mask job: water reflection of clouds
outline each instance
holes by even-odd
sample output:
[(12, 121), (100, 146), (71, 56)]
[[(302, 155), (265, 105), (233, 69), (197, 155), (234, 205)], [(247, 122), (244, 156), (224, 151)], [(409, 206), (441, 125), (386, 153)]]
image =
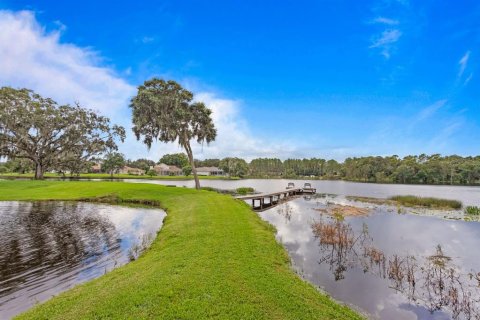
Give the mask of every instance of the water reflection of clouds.
[(164, 210), (143, 208), (134, 208), (115, 206), (105, 206), (98, 209), (98, 213), (105, 216), (114, 224), (119, 236), (122, 240), (121, 245), (123, 249), (128, 249), (136, 242), (141, 241), (143, 236), (147, 236), (152, 234), (156, 234), (157, 230), (161, 227), (163, 220), (166, 215)]
[[(317, 241), (314, 237), (311, 227), (312, 220), (320, 220), (321, 214), (311, 208), (319, 207), (318, 201), (305, 201), (298, 199), (288, 203), (292, 210), (291, 218), (285, 220), (275, 207), (260, 214), (266, 220), (273, 224), (277, 229), (277, 237), (285, 246), (291, 255), (294, 265), (307, 280), (317, 285), (337, 299), (359, 306), (370, 313), (374, 318), (389, 319), (446, 319), (450, 317), (444, 312), (436, 312), (432, 315), (425, 307), (409, 303), (406, 296), (390, 288), (387, 281), (375, 274), (374, 269), (366, 273), (360, 268), (352, 267), (344, 272), (345, 280), (336, 281), (332, 274), (332, 267), (327, 263), (319, 263), (321, 254)], [(421, 261), (434, 254), (436, 246), (440, 244), (445, 254), (454, 258), (454, 264), (463, 274), (480, 269), (480, 260), (477, 253), (480, 246), (480, 223), (446, 220), (434, 217), (428, 217), (410, 214), (399, 214), (387, 211), (385, 207), (377, 206), (369, 216), (359, 217), (346, 217), (346, 222), (351, 224), (356, 233), (362, 230), (363, 222), (368, 225), (369, 234), (374, 240), (373, 244), (387, 255), (398, 254), (403, 256), (414, 255)], [(329, 199), (320, 199), (320, 204), (324, 206)], [(341, 202), (343, 197), (339, 197), (334, 203)]]
[(155, 235), (162, 225), (165, 212), (157, 209), (133, 208), (91, 203), (39, 201), (41, 202), (0, 202), (0, 264), (0, 318), (9, 318), (36, 303), (44, 300), (77, 284), (102, 275), (106, 272), (129, 261), (129, 249), (135, 244), (141, 242), (144, 236)]

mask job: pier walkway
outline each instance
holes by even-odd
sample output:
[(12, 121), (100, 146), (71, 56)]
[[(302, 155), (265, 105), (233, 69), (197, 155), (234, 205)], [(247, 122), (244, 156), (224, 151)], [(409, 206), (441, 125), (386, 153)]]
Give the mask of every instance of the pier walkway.
[(276, 192), (265, 193), (243, 196), (235, 197), (236, 199), (246, 201), (251, 200), (251, 205), (253, 210), (258, 211), (262, 211), (267, 209), (293, 197), (306, 194), (312, 194), (316, 193), (316, 188), (289, 188)]

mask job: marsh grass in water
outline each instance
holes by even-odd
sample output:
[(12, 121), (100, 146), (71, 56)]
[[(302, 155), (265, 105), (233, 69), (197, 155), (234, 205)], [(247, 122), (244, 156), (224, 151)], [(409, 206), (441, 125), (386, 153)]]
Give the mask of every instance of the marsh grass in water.
[(236, 193), (242, 195), (246, 195), (252, 193), (256, 192), (255, 191), (255, 189), (251, 187), (240, 187), (236, 189)]
[(480, 207), (474, 206), (467, 206), (465, 209), (465, 214), (472, 215), (478, 215), (476, 216), (480, 215)]
[(457, 209), (457, 210), (462, 208), (462, 204), (460, 201), (454, 200), (436, 198), (428, 197), (420, 197), (409, 195), (404, 196), (394, 196), (389, 198), (389, 200), (393, 200), (400, 204), (405, 206), (416, 207), (424, 207), (436, 209)]
[(462, 208), (462, 202), (455, 200), (437, 198), (429, 197), (421, 197), (410, 195), (396, 195), (398, 196), (393, 196), (387, 199), (367, 197), (353, 196), (347, 196), (346, 199), (352, 201), (370, 203), (378, 205), (390, 205), (400, 207), (398, 206), (416, 207), (420, 207), (434, 209), (453, 209), (458, 210)]

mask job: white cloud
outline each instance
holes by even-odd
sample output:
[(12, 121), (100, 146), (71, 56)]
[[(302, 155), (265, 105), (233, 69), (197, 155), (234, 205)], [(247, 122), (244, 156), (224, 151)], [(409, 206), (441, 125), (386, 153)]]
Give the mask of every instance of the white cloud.
[[(242, 119), (240, 112), (242, 102), (237, 100), (221, 98), (214, 93), (205, 91), (197, 91), (193, 90), (195, 93), (195, 100), (204, 102), (206, 106), (212, 110), (212, 117), (217, 130), (217, 139), (208, 145), (201, 145), (192, 140), (192, 146), (195, 157), (200, 159), (207, 158), (240, 157), (249, 160), (258, 157), (278, 157), (282, 158), (292, 157), (299, 154), (298, 147), (293, 147), (294, 144), (289, 142), (267, 141), (256, 137), (252, 134), (246, 121)], [(153, 160), (157, 160), (162, 154), (183, 151), (177, 144), (171, 143), (167, 144), (161, 143), (155, 143), (150, 151), (150, 155)], [(136, 148), (147, 148), (140, 145)], [(183, 84), (188, 88), (189, 84)]]
[(437, 101), (431, 105), (427, 107), (426, 107), (420, 111), (415, 120), (417, 121), (421, 121), (429, 118), (432, 116), (447, 103), (448, 99), (443, 99)]
[(112, 116), (124, 108), (135, 88), (117, 76), (111, 69), (99, 66), (100, 57), (90, 49), (60, 42), (61, 30), (65, 30), (65, 26), (61, 25), (59, 30), (48, 33), (36, 20), (33, 12), (29, 11), (12, 12), (8, 11), (0, 11), (0, 81), (1, 85), (30, 88), (46, 96), (52, 97), (61, 103), (72, 103), (76, 101), (87, 107), (98, 110), (108, 115)]
[(458, 63), (460, 67), (459, 70), (458, 74), (458, 78), (460, 78), (463, 74), (467, 66), (470, 55), (470, 51), (467, 51), (462, 57), (459, 61)]
[(378, 17), (373, 20), (373, 23), (376, 23), (388, 25), (398, 25), (399, 23), (399, 21), (398, 20), (382, 17)]
[(381, 49), (381, 53), (386, 59), (390, 59), (392, 49), (394, 48), (394, 44), (399, 40), (402, 34), (401, 30), (395, 29), (389, 29), (382, 32), (380, 36), (373, 38), (370, 48), (377, 48)]
[[(0, 86), (27, 87), (41, 94), (52, 98), (61, 103), (71, 103), (78, 101), (84, 106), (97, 110), (110, 117), (112, 121), (126, 127), (128, 136), (120, 150), (131, 158), (149, 157), (156, 160), (164, 153), (182, 151), (174, 144), (155, 144), (149, 152), (141, 142), (137, 142), (131, 131), (130, 112), (128, 108), (129, 99), (135, 94), (136, 87), (131, 85), (111, 68), (102, 65), (102, 58), (91, 49), (61, 42), (61, 32), (67, 27), (60, 23), (57, 31), (47, 32), (37, 21), (33, 12), (29, 11), (16, 12), (0, 10)], [(207, 147), (192, 143), (197, 156), (201, 158), (210, 157), (238, 156), (248, 158), (259, 156), (278, 156), (282, 157), (293, 156), (297, 149), (287, 142), (268, 143), (256, 137), (249, 131), (247, 123), (241, 119), (240, 113), (241, 101), (222, 98), (211, 92), (194, 90), (196, 99), (202, 101), (213, 110), (213, 118), (218, 131), (217, 140)], [(154, 38), (142, 38), (143, 42), (149, 42)], [(127, 69), (125, 73), (129, 73), (132, 69)]]
[(145, 44), (153, 42), (156, 39), (153, 37), (144, 36), (141, 40), (141, 42)]
[(465, 80), (463, 84), (465, 86), (470, 82), (473, 77), (473, 73), (470, 73), (470, 74)]

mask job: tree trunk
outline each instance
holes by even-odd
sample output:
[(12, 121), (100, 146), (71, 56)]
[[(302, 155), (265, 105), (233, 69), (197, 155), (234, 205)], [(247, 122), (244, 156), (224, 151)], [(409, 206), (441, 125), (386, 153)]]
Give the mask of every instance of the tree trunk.
[(35, 165), (35, 180), (39, 180), (43, 179), (43, 168), (41, 163), (40, 162), (36, 162)]
[(195, 187), (197, 190), (200, 189), (200, 184), (196, 169), (195, 167), (193, 155), (189, 141), (187, 141), (185, 145), (185, 149), (187, 153), (191, 167), (192, 167), (192, 172), (194, 176), (195, 182)]

